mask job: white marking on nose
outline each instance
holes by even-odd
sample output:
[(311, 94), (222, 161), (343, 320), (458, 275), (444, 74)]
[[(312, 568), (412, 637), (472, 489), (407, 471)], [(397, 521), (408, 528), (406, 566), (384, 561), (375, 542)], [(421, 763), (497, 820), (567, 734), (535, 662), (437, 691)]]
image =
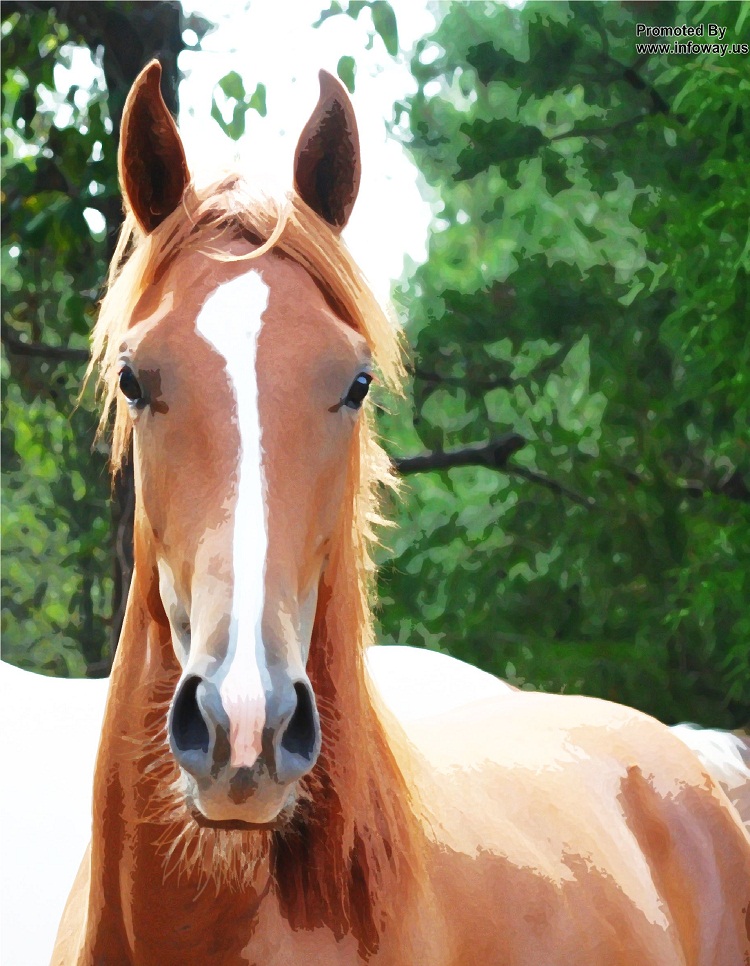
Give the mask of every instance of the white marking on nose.
[(237, 492), (232, 540), (233, 592), (228, 648), (218, 689), (230, 722), (231, 766), (251, 767), (259, 756), (266, 711), (264, 684), (269, 683), (262, 640), (261, 623), (264, 601), (264, 585), (267, 545), (266, 513), (256, 366), (257, 344), (264, 312), (268, 303), (268, 287), (257, 271), (250, 271), (219, 287), (206, 301), (197, 319), (196, 330), (223, 357), (236, 405), (236, 421), (240, 439)]
[(184, 669), (189, 658), (189, 633), (186, 632), (189, 627), (188, 615), (176, 590), (176, 584), (173, 571), (165, 559), (161, 558), (157, 562), (160, 594), (169, 620), (175, 652), (182, 668)]

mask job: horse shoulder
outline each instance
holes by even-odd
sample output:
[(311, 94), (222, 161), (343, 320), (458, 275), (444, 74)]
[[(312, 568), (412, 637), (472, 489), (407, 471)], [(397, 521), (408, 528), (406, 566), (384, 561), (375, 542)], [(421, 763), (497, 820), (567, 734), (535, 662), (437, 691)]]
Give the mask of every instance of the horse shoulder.
[[(600, 963), (605, 950), (608, 963), (672, 964), (682, 962), (683, 950), (693, 950), (699, 963), (716, 942), (724, 949), (717, 963), (737, 962), (744, 932), (742, 917), (750, 871), (750, 846), (732, 808), (693, 755), (663, 724), (632, 709), (591, 698), (499, 690), (496, 694), (446, 709), (438, 706), (429, 717), (400, 718), (412, 758), (401, 748), (404, 769), (412, 778), (424, 825), (433, 843), (432, 876), (447, 915), (460, 904), (467, 911), (461, 926), (468, 952), (480, 956), (484, 936), (489, 956), (493, 941), (485, 923), (505, 930), (508, 962), (558, 961), (564, 949), (580, 964)], [(715, 922), (724, 932), (718, 941)]]

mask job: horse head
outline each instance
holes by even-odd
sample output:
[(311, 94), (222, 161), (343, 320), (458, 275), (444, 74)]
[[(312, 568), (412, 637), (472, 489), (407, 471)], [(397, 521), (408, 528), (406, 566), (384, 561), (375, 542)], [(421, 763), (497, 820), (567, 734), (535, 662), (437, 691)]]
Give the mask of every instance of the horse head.
[[(356, 479), (360, 411), (371, 381), (372, 352), (367, 335), (344, 311), (333, 287), (273, 242), (284, 230), (282, 210), (273, 240), (246, 223), (238, 181), (230, 179), (202, 199), (194, 192), (178, 131), (160, 96), (160, 66), (154, 62), (138, 77), (125, 106), (119, 161), (120, 181), (145, 270), (111, 362), (119, 415), (133, 439), (136, 492), (136, 578), (152, 575), (151, 610), (165, 628), (162, 660), (180, 665), (167, 721), (169, 747), (181, 771), (186, 802), (199, 824), (268, 827), (293, 807), (298, 781), (314, 767), (321, 748), (321, 723), (307, 668), (321, 582), (335, 550)], [(345, 89), (331, 76), (322, 71), (320, 99), (296, 146), (292, 206), (329, 247), (337, 245), (357, 195), (360, 167), (356, 121)]]

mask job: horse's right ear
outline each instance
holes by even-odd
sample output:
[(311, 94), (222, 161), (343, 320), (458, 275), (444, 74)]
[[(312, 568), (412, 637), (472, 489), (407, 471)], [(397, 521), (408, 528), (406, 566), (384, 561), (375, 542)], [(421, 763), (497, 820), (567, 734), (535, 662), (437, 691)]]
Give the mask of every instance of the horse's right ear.
[(155, 59), (145, 67), (134, 82), (124, 105), (118, 162), (120, 185), (126, 202), (139, 224), (146, 233), (153, 231), (177, 206), (189, 181), (189, 174), (183, 147), (176, 125), (162, 97), (160, 89), (161, 65)]

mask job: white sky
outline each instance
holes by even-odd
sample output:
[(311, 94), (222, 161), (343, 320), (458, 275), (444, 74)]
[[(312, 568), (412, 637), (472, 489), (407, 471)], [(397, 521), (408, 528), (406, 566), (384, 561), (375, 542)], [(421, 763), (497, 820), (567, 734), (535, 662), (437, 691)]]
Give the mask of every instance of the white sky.
[[(356, 22), (347, 16), (334, 16), (315, 29), (311, 27), (330, 0), (183, 0), (186, 16), (195, 11), (218, 25), (216, 30), (205, 36), (199, 52), (183, 52), (178, 63), (185, 76), (180, 88), (180, 128), (192, 170), (207, 172), (235, 161), (265, 192), (282, 194), (292, 186), (292, 157), (298, 136), (318, 99), (318, 70), (323, 67), (335, 75), (340, 56), (353, 56), (357, 66), (353, 100), (359, 126), (363, 165), (361, 193), (344, 235), (351, 250), (378, 293), (386, 296), (391, 282), (401, 276), (406, 255), (416, 263), (424, 262), (427, 230), (431, 216), (429, 204), (423, 200), (415, 168), (397, 140), (387, 134), (386, 122), (392, 120), (394, 102), (417, 90), (407, 64), (413, 43), (433, 30), (435, 21), (423, 0), (391, 0), (399, 25), (399, 57), (391, 58), (377, 34), (371, 50), (365, 50), (372, 23), (369, 10), (364, 10)], [(233, 69), (241, 75), (248, 95), (259, 82), (267, 86), (267, 117), (248, 110), (246, 133), (239, 142), (231, 142), (210, 115), (213, 94), (219, 80)]]

